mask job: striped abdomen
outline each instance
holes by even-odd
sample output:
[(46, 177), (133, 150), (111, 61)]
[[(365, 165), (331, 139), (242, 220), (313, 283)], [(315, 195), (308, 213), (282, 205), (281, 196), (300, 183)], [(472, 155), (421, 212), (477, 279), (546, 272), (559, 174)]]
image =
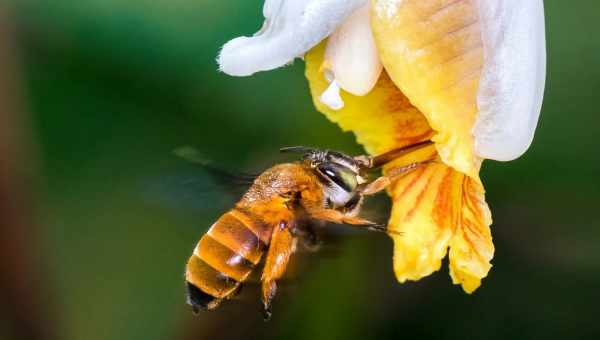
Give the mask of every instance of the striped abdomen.
[(215, 308), (225, 298), (231, 297), (239, 288), (241, 283), (245, 281), (259, 261), (269, 242), (272, 228), (247, 212), (234, 208), (220, 217), (211, 227), (207, 233), (201, 238), (187, 264), (186, 271), (186, 283), (188, 291), (188, 302), (196, 311), (198, 308), (209, 309)]

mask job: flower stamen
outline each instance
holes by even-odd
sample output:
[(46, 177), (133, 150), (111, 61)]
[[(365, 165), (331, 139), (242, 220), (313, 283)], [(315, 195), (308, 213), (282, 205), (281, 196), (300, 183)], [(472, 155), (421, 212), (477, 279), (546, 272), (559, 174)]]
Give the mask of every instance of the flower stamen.
[(344, 103), (341, 97), (340, 92), (340, 87), (335, 79), (333, 79), (328, 87), (321, 95), (319, 99), (322, 103), (326, 105), (333, 110), (340, 110), (344, 107)]
[[(320, 97), (326, 99), (321, 101), (335, 111), (343, 108), (343, 102), (339, 94), (339, 88), (355, 96), (363, 96), (369, 93), (375, 85), (382, 71), (382, 66), (372, 33), (369, 14), (369, 5), (367, 4), (357, 10), (345, 20), (329, 38), (326, 46), (324, 63), (321, 67), (327, 80), (331, 83), (328, 88)], [(336, 99), (332, 102), (327, 100)]]

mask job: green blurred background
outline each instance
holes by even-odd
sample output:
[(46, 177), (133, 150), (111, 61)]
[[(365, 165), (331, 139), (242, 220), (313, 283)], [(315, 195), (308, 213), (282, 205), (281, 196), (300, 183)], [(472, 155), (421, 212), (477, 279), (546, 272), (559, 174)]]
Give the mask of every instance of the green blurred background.
[[(215, 57), (221, 45), (236, 35), (254, 33), (262, 22), (262, 1), (154, 0), (17, 0), (3, 16), (11, 23), (19, 75), (18, 92), (22, 116), (21, 151), (29, 153), (20, 168), (29, 204), (20, 208), (31, 226), (11, 257), (27, 259), (6, 268), (4, 278), (27, 281), (27, 291), (4, 289), (0, 339), (232, 339), (236, 338), (335, 339), (471, 339), (600, 339), (599, 305), (600, 271), (600, 172), (598, 91), (600, 87), (600, 1), (545, 1), (548, 56), (548, 67), (545, 100), (535, 140), (527, 154), (512, 163), (485, 162), (482, 175), (494, 217), (493, 232), (496, 250), (492, 271), (480, 289), (470, 297), (451, 284), (447, 268), (417, 283), (397, 284), (391, 269), (392, 242), (384, 235), (345, 231), (326, 254), (311, 254), (277, 296), (272, 322), (262, 323), (257, 292), (253, 287), (235, 303), (227, 303), (219, 312), (193, 315), (184, 302), (183, 269), (194, 245), (208, 227), (236, 198), (199, 169), (173, 156), (172, 149), (190, 144), (216, 164), (235, 171), (258, 172), (274, 162), (284, 161), (276, 149), (288, 145), (316, 145), (359, 154), (361, 150), (352, 137), (314, 111), (303, 74), (303, 63), (246, 78), (232, 78), (216, 71)], [(385, 211), (388, 203), (383, 195), (372, 203), (373, 209)], [(27, 267), (22, 275), (16, 266)]]

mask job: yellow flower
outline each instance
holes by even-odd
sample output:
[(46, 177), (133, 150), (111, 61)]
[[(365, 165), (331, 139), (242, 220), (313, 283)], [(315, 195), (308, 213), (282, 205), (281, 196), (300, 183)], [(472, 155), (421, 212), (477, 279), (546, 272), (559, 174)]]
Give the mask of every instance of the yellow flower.
[[(257, 37), (238, 38), (225, 45), (219, 59), (222, 71), (235, 75), (244, 75), (281, 66), (310, 50), (305, 56), (307, 77), (315, 107), (344, 130), (353, 132), (369, 154), (377, 154), (427, 140), (433, 140), (436, 145), (402, 157), (385, 166), (384, 171), (438, 155), (441, 161), (421, 167), (394, 182), (388, 190), (393, 202), (388, 229), (402, 232), (390, 234), (394, 241), (394, 271), (398, 281), (417, 280), (438, 270), (448, 251), (451, 279), (469, 293), (476, 289), (489, 272), (494, 251), (490, 229), (491, 215), (484, 197), (484, 189), (478, 175), (482, 159), (511, 160), (525, 152), (532, 140), (542, 101), (545, 73), (545, 45), (542, 1), (476, 0), (457, 1), (429, 0), (382, 0), (364, 1), (319, 0), (278, 2), (269, 0), (265, 4), (266, 28)], [(242, 60), (253, 60), (258, 62), (241, 64)]]

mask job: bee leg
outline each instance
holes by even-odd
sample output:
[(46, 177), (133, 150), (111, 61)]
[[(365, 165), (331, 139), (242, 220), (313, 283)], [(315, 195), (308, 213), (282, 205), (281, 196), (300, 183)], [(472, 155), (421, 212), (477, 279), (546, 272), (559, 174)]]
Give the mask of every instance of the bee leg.
[(387, 225), (382, 224), (358, 217), (354, 216), (349, 216), (340, 211), (331, 209), (321, 209), (323, 210), (311, 211), (310, 216), (316, 219), (339, 224), (346, 224), (358, 227), (363, 227), (371, 231), (382, 232), (390, 234), (395, 234), (402, 235), (401, 232), (392, 231), (388, 230)]
[(294, 247), (294, 239), (289, 226), (287, 222), (283, 221), (273, 229), (273, 231), (261, 279), (262, 283), (262, 297), (265, 322), (269, 320), (271, 316), (271, 303), (276, 293), (277, 287), (276, 280), (281, 278), (284, 274)]
[(369, 183), (363, 188), (360, 188), (359, 191), (362, 195), (372, 195), (377, 193), (383, 190), (388, 187), (391, 183), (391, 179), (386, 176), (382, 176)]
[(398, 158), (407, 154), (412, 153), (419, 150), (423, 150), (429, 148), (433, 148), (433, 143), (428, 140), (422, 142), (396, 149), (391, 150), (387, 152), (376, 156), (372, 156), (362, 155), (354, 157), (354, 160), (358, 163), (361, 168), (366, 169), (374, 169), (382, 166)]
[(377, 193), (383, 190), (389, 186), (393, 181), (399, 178), (421, 166), (428, 164), (432, 162), (432, 160), (427, 160), (427, 161), (409, 164), (405, 166), (396, 168), (390, 170), (387, 175), (381, 176), (375, 180), (369, 183), (358, 191), (363, 195), (372, 195)]
[(315, 229), (314, 228), (312, 223), (303, 223), (301, 228), (299, 227), (294, 228), (292, 231), (293, 236), (298, 238), (304, 249), (310, 252), (314, 252), (318, 251), (321, 245), (321, 242), (319, 238)]
[(309, 214), (312, 218), (329, 222), (340, 224), (360, 225), (371, 226), (379, 226), (380, 224), (355, 216), (351, 216), (347, 215), (340, 211), (332, 209), (321, 209), (317, 210), (309, 211)]

